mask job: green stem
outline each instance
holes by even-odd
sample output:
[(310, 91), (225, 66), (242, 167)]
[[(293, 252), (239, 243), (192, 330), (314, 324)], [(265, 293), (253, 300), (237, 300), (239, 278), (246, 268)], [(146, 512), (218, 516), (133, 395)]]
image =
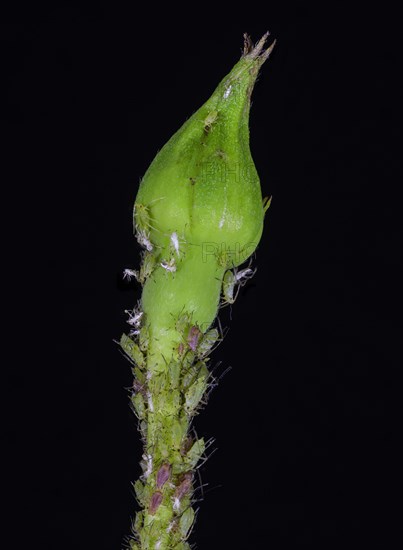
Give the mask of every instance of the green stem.
[(250, 153), (248, 124), (251, 94), (259, 70), (274, 46), (263, 51), (266, 34), (253, 49), (249, 38), (245, 37), (244, 55), (218, 86), (210, 98), (182, 127), (160, 151), (145, 174), (136, 198), (134, 217), (136, 237), (145, 249), (141, 269), (136, 275), (143, 287), (140, 309), (131, 314), (129, 321), (133, 328), (132, 338), (123, 334), (120, 344), (133, 363), (134, 386), (131, 401), (144, 440), (143, 476), (133, 485), (142, 510), (136, 514), (130, 546), (132, 550), (186, 550), (190, 548), (187, 541), (194, 519), (192, 504), (194, 470), (205, 450), (204, 439), (194, 439), (190, 433), (192, 420), (203, 404), (211, 379), (208, 367), (208, 355), (219, 338), (218, 331), (212, 327), (218, 311), (221, 291), (225, 302), (233, 303), (235, 287), (250, 276), (250, 268), (237, 273), (236, 268), (254, 252), (261, 236), (266, 205), (262, 198), (259, 179)]

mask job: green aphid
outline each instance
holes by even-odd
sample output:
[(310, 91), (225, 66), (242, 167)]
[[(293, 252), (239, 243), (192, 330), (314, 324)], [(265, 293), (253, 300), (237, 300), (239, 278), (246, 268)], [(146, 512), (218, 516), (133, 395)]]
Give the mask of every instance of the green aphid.
[(185, 393), (185, 409), (188, 414), (193, 413), (197, 408), (207, 388), (208, 370), (206, 375), (206, 371), (201, 369), (195, 380)]
[(187, 538), (189, 534), (189, 532), (193, 524), (195, 516), (194, 511), (192, 507), (188, 507), (183, 513), (180, 518), (179, 525), (180, 530), (183, 537)]
[(172, 424), (171, 431), (171, 438), (174, 449), (179, 449), (183, 440), (186, 435), (187, 429), (187, 418), (184, 416), (179, 419), (175, 419)]
[(182, 369), (185, 371), (193, 364), (196, 356), (194, 352), (190, 350), (188, 350), (183, 356), (181, 360), (182, 364)]
[(227, 270), (224, 275), (223, 280), (222, 286), (223, 300), (224, 304), (232, 304), (235, 302), (236, 294), (234, 298), (234, 292), (236, 284), (236, 276), (232, 270)]
[[(138, 543), (132, 540), (131, 540), (129, 544), (130, 544), (130, 550), (140, 550), (140, 547)], [(142, 526), (141, 524), (136, 531), (139, 531)]]
[(136, 393), (131, 396), (131, 401), (133, 405), (136, 415), (137, 416), (139, 420), (144, 420), (146, 417), (146, 409), (144, 399), (141, 393), (139, 392), (140, 393)]
[(168, 388), (170, 384), (169, 376), (167, 376), (167, 372), (165, 371), (160, 372), (152, 377), (150, 381), (150, 387), (152, 387), (153, 393), (156, 395), (161, 395), (167, 393)]
[(130, 337), (123, 333), (120, 340), (120, 344), (123, 350), (128, 356), (138, 367), (143, 368), (145, 365), (145, 360), (144, 356), (139, 347)]
[(138, 501), (143, 507), (145, 506), (144, 491), (144, 484), (138, 479), (134, 484), (134, 489), (136, 497)]
[(179, 362), (173, 359), (172, 359), (168, 366), (169, 378), (169, 382), (171, 389), (177, 389), (179, 385), (181, 366)]
[(140, 328), (139, 337), (139, 344), (140, 350), (145, 353), (148, 349), (149, 341), (149, 331), (147, 327), (148, 326), (143, 326)]
[(185, 313), (181, 313), (178, 317), (176, 322), (175, 325), (176, 330), (182, 335), (186, 335), (188, 331), (191, 323), (191, 317), (189, 314)]
[(135, 532), (140, 532), (138, 531), (142, 528), (144, 521), (144, 513), (141, 511), (140, 511), (136, 513), (134, 522), (133, 523), (133, 528)]
[(195, 442), (188, 452), (184, 459), (185, 464), (187, 465), (189, 470), (194, 469), (196, 465), (202, 456), (205, 450), (205, 443), (203, 438), (202, 438), (195, 441)]
[(197, 354), (200, 358), (204, 358), (209, 354), (213, 347), (219, 339), (219, 333), (217, 329), (214, 328), (209, 330), (202, 336), (201, 340), (198, 345)]
[(134, 227), (137, 232), (145, 232), (150, 230), (151, 226), (151, 219), (148, 207), (143, 204), (136, 202), (134, 208), (133, 215), (134, 213)]
[(213, 110), (208, 113), (208, 114), (204, 121), (204, 129), (207, 133), (211, 130), (213, 125), (216, 121), (218, 117), (218, 111), (214, 110)]
[(208, 377), (209, 373), (205, 363), (206, 362), (200, 361), (196, 363), (191, 365), (185, 372), (182, 379), (182, 389), (187, 390), (195, 382), (197, 378), (202, 377)]
[(165, 401), (164, 401), (167, 411), (173, 411), (171, 412), (177, 411), (180, 407), (182, 400), (181, 393), (178, 391), (170, 391), (166, 393)]
[(169, 431), (165, 428), (162, 428), (160, 432), (162, 434), (161, 439), (161, 441), (159, 445), (159, 449), (160, 457), (163, 459), (168, 459), (170, 455), (171, 451), (170, 439), (170, 435)]
[(178, 457), (177, 457), (172, 465), (172, 472), (175, 476), (176, 475), (180, 474), (185, 473), (188, 467), (187, 465), (182, 458)]
[(143, 255), (142, 262), (140, 268), (140, 270), (137, 275), (137, 280), (142, 284), (144, 284), (146, 280), (150, 277), (156, 266), (156, 258), (154, 252), (145, 251)]
[[(145, 385), (146, 379), (146, 375), (144, 371), (145, 370), (140, 370), (137, 366), (132, 369), (132, 373), (135, 380), (142, 385)], [(136, 386), (137, 386), (137, 384), (133, 384)]]

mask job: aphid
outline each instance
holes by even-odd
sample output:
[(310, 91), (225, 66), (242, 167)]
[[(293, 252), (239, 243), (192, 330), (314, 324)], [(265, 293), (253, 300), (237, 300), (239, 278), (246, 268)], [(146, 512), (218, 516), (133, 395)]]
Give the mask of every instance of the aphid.
[(123, 333), (120, 340), (120, 345), (129, 358), (141, 369), (145, 366), (145, 360), (144, 356), (139, 347), (130, 337)]
[(197, 326), (191, 326), (188, 333), (187, 342), (191, 350), (194, 352), (196, 351), (200, 337), (202, 333), (201, 332)]
[(232, 85), (228, 85), (230, 86), (227, 86), (224, 92), (223, 97), (225, 99), (227, 99), (228, 98), (230, 94), (232, 89)]
[(140, 203), (135, 203), (133, 212), (134, 216), (134, 224), (137, 231), (145, 231), (149, 229), (151, 220), (148, 207)]
[(145, 248), (149, 253), (153, 250), (153, 246), (150, 240), (150, 238), (149, 233), (139, 230), (136, 234), (136, 238), (139, 244)]
[(183, 313), (178, 316), (175, 325), (176, 330), (181, 334), (185, 334), (185, 333), (188, 329), (190, 325), (191, 320), (191, 316), (187, 313)]
[(214, 328), (207, 331), (202, 337), (197, 349), (197, 355), (201, 358), (205, 357), (211, 352), (212, 348), (217, 341), (219, 337), (219, 333), (217, 329)]
[(130, 282), (132, 278), (133, 277), (137, 279), (138, 279), (138, 272), (134, 270), (126, 268), (123, 272), (123, 279), (127, 279)]
[(235, 278), (237, 283), (242, 285), (246, 283), (246, 281), (253, 277), (256, 271), (249, 268), (245, 268), (245, 269), (239, 271), (235, 270), (234, 272)]
[(232, 270), (227, 270), (224, 275), (223, 280), (222, 286), (224, 303), (227, 304), (233, 304), (235, 301), (234, 295), (234, 291), (236, 283), (236, 279), (234, 274)]
[(187, 538), (190, 529), (194, 521), (195, 516), (194, 511), (192, 507), (188, 507), (183, 513), (180, 518), (179, 525), (180, 530), (183, 537)]
[(180, 450), (181, 455), (184, 456), (186, 455), (192, 446), (194, 442), (192, 437), (189, 434), (183, 441)]
[(139, 379), (134, 379), (133, 384), (133, 389), (135, 393), (141, 393), (142, 396), (145, 397), (147, 393), (146, 390), (145, 385), (138, 380)]
[(131, 396), (131, 400), (135, 413), (139, 420), (144, 420), (146, 416), (146, 412), (144, 399), (141, 393), (136, 393)]
[(144, 251), (142, 258), (142, 262), (140, 267), (139, 282), (144, 283), (146, 279), (150, 276), (155, 268), (156, 262), (155, 255), (148, 251)]
[(171, 434), (172, 444), (177, 448), (179, 448), (184, 437), (186, 433), (187, 427), (187, 419), (185, 415), (183, 415), (183, 418), (175, 419), (172, 424), (171, 430)]
[(154, 412), (154, 406), (152, 396), (152, 394), (149, 390), (147, 393), (147, 397), (148, 409), (150, 412)]
[(138, 328), (140, 325), (141, 319), (143, 315), (143, 311), (139, 309), (134, 309), (133, 311), (127, 310), (124, 311), (129, 315), (128, 324), (129, 324), (134, 327)]
[(149, 332), (147, 327), (143, 325), (140, 329), (139, 336), (139, 345), (140, 349), (142, 352), (146, 352), (148, 348), (149, 342)]
[(182, 378), (182, 386), (183, 390), (186, 390), (192, 385), (200, 371), (205, 365), (203, 362), (198, 362), (194, 364), (193, 364), (186, 369)]
[(184, 459), (187, 464), (189, 469), (194, 469), (198, 461), (199, 461), (205, 450), (205, 443), (203, 438), (196, 440)]
[(188, 389), (185, 394), (185, 403), (184, 407), (186, 412), (190, 414), (194, 413), (200, 402), (206, 390), (207, 386), (206, 378), (205, 373), (201, 372), (196, 380)]
[(149, 514), (154, 515), (162, 502), (163, 498), (163, 494), (159, 491), (156, 491), (151, 497), (149, 505)]
[(172, 531), (176, 531), (177, 529), (177, 520), (174, 520), (170, 522), (166, 530), (167, 533), (170, 533)]
[(139, 424), (139, 428), (143, 441), (145, 441), (147, 436), (147, 433), (148, 425), (146, 420), (142, 420)]
[(139, 479), (133, 484), (136, 497), (139, 503), (143, 506), (144, 506), (144, 485)]
[(180, 363), (176, 361), (172, 360), (169, 365), (168, 369), (169, 373), (169, 381), (171, 389), (175, 389), (177, 388), (179, 384), (180, 374)]
[(156, 479), (156, 483), (157, 489), (161, 489), (169, 479), (171, 474), (171, 465), (168, 463), (164, 463), (159, 469), (157, 473)]
[(143, 460), (140, 463), (144, 473), (143, 474), (143, 478), (146, 479), (151, 475), (153, 467), (153, 462), (152, 455), (150, 454), (143, 454), (142, 457)]
[(164, 199), (164, 197), (159, 197), (150, 202), (148, 207), (143, 204), (138, 202), (135, 203), (133, 212), (134, 218), (134, 224), (135, 230), (140, 231), (149, 231), (150, 228), (156, 230), (153, 226), (151, 222), (153, 221), (150, 214), (150, 210), (149, 206), (158, 201)]
[(179, 498), (175, 497), (173, 497), (173, 510), (175, 511), (179, 511), (180, 509), (180, 502)]
[(181, 482), (180, 483), (176, 488), (174, 495), (175, 498), (179, 499), (179, 501), (182, 500), (185, 495), (188, 494), (191, 488), (193, 476), (191, 472), (185, 472), (181, 478)]
[[(144, 515), (142, 511), (140, 511), (136, 513), (134, 524), (134, 530), (135, 532), (139, 532), (139, 531), (143, 525), (144, 519)], [(140, 503), (143, 505), (144, 507), (144, 503)]]
[(189, 349), (188, 349), (182, 358), (182, 367), (183, 371), (185, 371), (190, 368), (193, 363), (194, 363), (195, 357), (195, 353)]
[(171, 246), (179, 258), (179, 241), (178, 236), (176, 232), (173, 232), (170, 237)]
[[(256, 271), (249, 268), (244, 269), (239, 271), (235, 268), (234, 270), (227, 270), (224, 275), (222, 289), (223, 287), (223, 300), (224, 304), (233, 304), (235, 301), (239, 291), (239, 287), (244, 285), (250, 278), (252, 278)], [(238, 285), (235, 296), (234, 297), (234, 292), (237, 285)]]
[(210, 111), (204, 121), (204, 128), (205, 132), (209, 132), (216, 121), (218, 117), (218, 112), (215, 110), (211, 110), (213, 111)]
[(158, 540), (155, 545), (155, 550), (160, 550), (162, 546), (162, 542), (161, 539), (158, 539)]
[(166, 271), (172, 273), (176, 271), (176, 266), (174, 258), (172, 258), (168, 261), (162, 261), (160, 264)]
[(178, 353), (180, 356), (183, 355), (183, 354), (185, 350), (185, 346), (183, 342), (181, 342), (178, 347)]

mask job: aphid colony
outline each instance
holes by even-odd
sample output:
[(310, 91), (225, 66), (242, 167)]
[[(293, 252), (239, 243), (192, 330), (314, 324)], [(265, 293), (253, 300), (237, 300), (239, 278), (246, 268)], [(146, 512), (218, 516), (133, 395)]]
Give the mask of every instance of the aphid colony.
[(204, 403), (209, 386), (214, 386), (214, 381), (207, 367), (208, 357), (212, 349), (220, 339), (218, 330), (213, 328), (203, 333), (197, 326), (192, 324), (190, 315), (182, 314), (176, 323), (176, 329), (184, 335), (171, 361), (163, 371), (151, 374), (147, 369), (147, 351), (149, 339), (141, 310), (138, 306), (134, 311), (128, 311), (128, 323), (132, 328), (130, 335), (123, 334), (119, 344), (131, 363), (134, 380), (131, 392), (131, 407), (137, 418), (145, 446), (150, 445), (148, 434), (148, 422), (157, 424), (165, 442), (163, 449), (163, 460), (156, 464), (153, 463), (152, 448), (145, 448), (141, 463), (143, 474), (134, 484), (136, 497), (143, 510), (137, 513), (133, 528), (134, 539), (130, 542), (132, 550), (146, 546), (140, 539), (142, 546), (138, 546), (138, 538), (142, 536), (152, 537), (153, 523), (152, 519), (158, 510), (164, 509), (164, 513), (170, 516), (166, 534), (173, 548), (186, 550), (191, 547), (186, 544), (194, 519), (194, 511), (192, 507), (193, 473), (198, 463), (205, 453), (206, 445), (204, 439), (193, 438), (189, 433), (190, 421)]
[[(183, 250), (184, 240), (179, 238), (176, 232), (172, 232), (169, 237), (169, 257), (164, 259), (157, 260), (158, 253), (151, 241), (149, 232), (151, 228), (155, 229), (152, 225), (152, 220), (147, 207), (140, 204), (136, 204), (134, 218), (135, 222), (134, 224), (137, 240), (144, 249), (142, 256), (141, 266), (139, 271), (127, 268), (123, 272), (123, 278), (129, 281), (134, 277), (142, 286), (157, 266), (161, 266), (166, 272), (174, 274), (177, 268), (177, 259), (181, 257), (181, 254), (186, 254)], [(233, 304), (238, 294), (240, 287), (244, 285), (256, 272), (249, 267), (244, 269), (238, 270), (237, 268), (229, 269), (224, 274), (222, 286), (222, 300), (221, 305)], [(271, 199), (265, 198), (263, 203), (265, 211), (270, 207)]]

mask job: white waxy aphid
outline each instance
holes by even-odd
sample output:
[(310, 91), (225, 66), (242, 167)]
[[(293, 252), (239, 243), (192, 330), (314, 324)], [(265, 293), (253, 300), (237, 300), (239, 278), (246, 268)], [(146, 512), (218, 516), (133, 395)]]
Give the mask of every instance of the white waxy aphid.
[(187, 538), (195, 518), (195, 516), (193, 508), (189, 507), (183, 513), (181, 517), (179, 522), (179, 526), (181, 533), (184, 538)]
[(249, 268), (247, 268), (240, 271), (236, 271), (235, 274), (235, 278), (238, 283), (240, 283), (243, 279), (245, 283), (246, 281), (247, 280), (254, 276), (256, 270), (253, 270)]
[(179, 257), (179, 241), (178, 236), (176, 232), (173, 232), (170, 237), (171, 244), (174, 250)]
[(178, 497), (174, 497), (173, 502), (173, 510), (175, 511), (179, 511), (180, 509), (180, 499)]
[(132, 278), (133, 277), (137, 279), (138, 275), (137, 271), (130, 269), (126, 268), (123, 272), (123, 279), (127, 279), (130, 282)]
[(230, 94), (232, 89), (232, 85), (229, 85), (225, 90), (224, 95), (223, 93), (223, 98), (226, 99), (228, 98)]
[(152, 395), (150, 391), (149, 392), (148, 390), (147, 395), (148, 408), (150, 412), (154, 412), (154, 406), (152, 398)]
[(162, 261), (160, 265), (168, 272), (172, 273), (176, 271), (176, 267), (174, 259), (172, 257), (172, 259), (167, 262), (168, 261)]
[(139, 244), (144, 247), (147, 251), (151, 252), (153, 250), (153, 246), (149, 238), (149, 235), (144, 231), (139, 230), (141, 231), (137, 231), (136, 237)]
[(145, 461), (146, 467), (144, 474), (144, 478), (146, 479), (151, 475), (152, 471), (153, 462), (151, 454), (143, 454), (142, 458)]
[(171, 521), (166, 529), (166, 532), (169, 533), (170, 533), (173, 528), (175, 524), (175, 522), (173, 521)]
[(128, 323), (129, 324), (137, 329), (140, 325), (141, 319), (143, 315), (143, 311), (134, 309), (133, 311), (125, 310), (125, 314), (126, 312), (129, 316)]
[(162, 542), (160, 538), (156, 543), (155, 546), (155, 550), (160, 550), (161, 548)]
[[(223, 280), (223, 295), (225, 304), (233, 304), (236, 298), (239, 291), (239, 287), (244, 285), (250, 278), (252, 278), (256, 271), (249, 268), (244, 269), (239, 271), (237, 269), (231, 270), (226, 271)], [(239, 285), (237, 289), (236, 288), (237, 285)]]

